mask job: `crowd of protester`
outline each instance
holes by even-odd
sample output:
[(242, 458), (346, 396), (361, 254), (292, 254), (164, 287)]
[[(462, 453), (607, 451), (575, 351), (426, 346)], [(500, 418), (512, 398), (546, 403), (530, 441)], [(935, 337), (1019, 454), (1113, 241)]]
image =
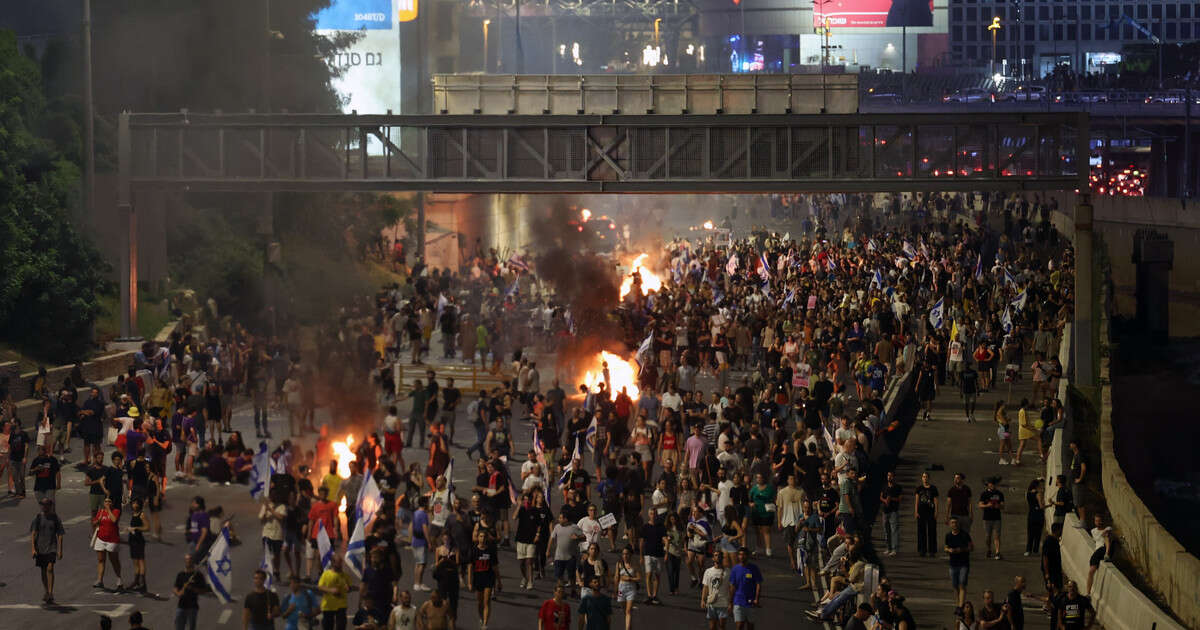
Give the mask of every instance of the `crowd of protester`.
[[(558, 378), (564, 365), (543, 377), (537, 362), (587, 335), (522, 259), (479, 250), (460, 273), (413, 267), (407, 281), (347, 307), (319, 334), (312, 364), (302, 361), (298, 339), (260, 339), (239, 328), (205, 341), (178, 335), (165, 346), (149, 343), (107, 396), (74, 376), (47, 397), (38, 428), (35, 488), (46, 515), (54, 515), (55, 453), (70, 454), (72, 433), (82, 438), (101, 588), (110, 565), (121, 588), (145, 589), (144, 538), (163, 536), (158, 517), (167, 483), (247, 483), (256, 452), (229, 423), (237, 397), (251, 404), (257, 438), (271, 443), (272, 477), (259, 514), (269, 562), (245, 602), (248, 628), (320, 618), (325, 629), (347, 627), (350, 589), (360, 592), (351, 624), (360, 628), (443, 628), (474, 615), (486, 629), (494, 596), (503, 590), (500, 549), (516, 551), (522, 591), (549, 584), (555, 596), (538, 609), (538, 628), (564, 630), (578, 614), (589, 629), (606, 627), (617, 612), (631, 630), (638, 606), (692, 596), (711, 627), (751, 628), (768, 585), (756, 563), (782, 554), (800, 586), (814, 593), (812, 617), (853, 627), (916, 628), (899, 590), (872, 565), (863, 502), (879, 502), (888, 557), (900, 552), (898, 516), (911, 503), (919, 554), (948, 557), (962, 628), (1017, 612), (988, 598), (977, 611), (966, 599), (973, 497), (957, 476), (942, 507), (928, 480), (907, 499), (890, 473), (879, 498), (862, 496), (871, 445), (897, 427), (884, 405), (890, 383), (907, 376), (928, 422), (931, 401), (951, 390), (963, 403), (962, 421), (974, 422), (978, 395), (1029, 377), (1035, 400), (993, 410), (1003, 464), (1021, 465), (1061, 424), (1055, 337), (1071, 316), (1072, 251), (1057, 243), (1041, 200), (961, 195), (930, 195), (878, 202), (868, 196), (774, 198), (771, 213), (803, 220), (795, 236), (757, 229), (735, 239), (727, 229), (666, 243), (650, 257), (663, 289), (643, 292), (636, 272), (631, 293), (608, 317), (621, 334), (609, 347), (638, 363), (637, 382), (615, 385), (607, 368), (595, 388)], [(223, 528), (236, 540), (229, 517), (197, 493), (189, 506), (186, 568), (176, 578), (177, 628), (195, 627), (196, 594), (206, 589), (195, 568)], [(383, 506), (366, 527), (361, 580), (352, 580), (341, 560), (359, 517), (353, 507), (368, 477), (381, 490)], [(465, 394), (435, 368), (445, 360), (481, 364), (504, 377), (504, 385)], [(17, 418), (7, 417), (3, 443), (15, 494), (22, 497), (24, 448)], [(39, 516), (34, 543), (39, 565), (52, 569), (45, 599), (52, 602), (54, 520)], [(1062, 584), (1046, 574), (1053, 614), (1080, 612), (1078, 588)], [(133, 582), (121, 585), (118, 522), (128, 506)], [(1051, 497), (1031, 486), (1030, 508), (1048, 501), (1065, 512), (1079, 502), (1077, 482)], [(335, 392), (365, 390), (372, 395), (342, 400), (330, 423), (315, 424), (315, 408)], [(977, 497), (985, 525), (1003, 505), (992, 485)], [(345, 477), (332, 445), (349, 431), (354, 458)], [(453, 482), (451, 445), (469, 448), (453, 471), (476, 471), (473, 483)], [(393, 366), (429, 361), (424, 375), (398, 383)], [(999, 524), (987, 527), (986, 556), (1000, 558)], [(287, 437), (277, 441), (267, 428), (270, 418), (287, 417)], [(268, 577), (281, 588), (284, 566), (289, 578), (283, 601), (263, 585)], [(316, 552), (323, 531), (337, 550), (327, 561)], [(1042, 529), (1029, 526), (1026, 553), (1037, 553)], [(475, 611), (459, 610), (462, 590), (475, 591)], [(991, 215), (1002, 216), (1003, 229), (988, 228)], [(413, 592), (431, 593), (418, 609)], [(936, 537), (943, 516), (950, 533)]]

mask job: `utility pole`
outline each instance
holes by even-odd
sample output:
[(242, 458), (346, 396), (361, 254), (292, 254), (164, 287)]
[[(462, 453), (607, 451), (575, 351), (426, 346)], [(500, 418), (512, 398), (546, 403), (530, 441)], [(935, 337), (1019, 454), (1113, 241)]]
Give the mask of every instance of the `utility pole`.
[(516, 65), (516, 74), (524, 74), (524, 58), (522, 41), (520, 23), (521, 0), (515, 0), (515, 29)]
[[(276, 293), (274, 279), (271, 271), (273, 251), (280, 255), (275, 246), (273, 225), (274, 213), (273, 208), (274, 196), (272, 192), (265, 192), (263, 197), (258, 231), (262, 239), (263, 273), (263, 303), (268, 315), (264, 322), (272, 335), (277, 333)], [(261, 37), (261, 74), (259, 106), (261, 113), (265, 114), (271, 111), (272, 70), (271, 51), (271, 43), (274, 36), (271, 26), (271, 0), (263, 0), (261, 5), (263, 30)], [(265, 138), (264, 152), (268, 153), (271, 138), (269, 129)]]
[(84, 69), (84, 108), (85, 156), (84, 209), (87, 222), (95, 221), (95, 160), (93, 80), (91, 0), (83, 0), (82, 33)]

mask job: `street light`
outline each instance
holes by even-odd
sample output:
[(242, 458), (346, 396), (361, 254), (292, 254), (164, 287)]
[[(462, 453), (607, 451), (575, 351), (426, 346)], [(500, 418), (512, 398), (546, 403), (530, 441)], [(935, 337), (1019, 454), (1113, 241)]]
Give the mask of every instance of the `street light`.
[(995, 74), (996, 48), (997, 32), (1002, 28), (1000, 16), (994, 16), (991, 23), (987, 28), (991, 33), (992, 45), (991, 68), (989, 74)]
[(491, 21), (490, 19), (484, 19), (482, 23), (483, 41), (484, 63), (484, 72), (486, 73), (490, 70), (489, 65), (489, 51), (488, 42), (489, 28)]

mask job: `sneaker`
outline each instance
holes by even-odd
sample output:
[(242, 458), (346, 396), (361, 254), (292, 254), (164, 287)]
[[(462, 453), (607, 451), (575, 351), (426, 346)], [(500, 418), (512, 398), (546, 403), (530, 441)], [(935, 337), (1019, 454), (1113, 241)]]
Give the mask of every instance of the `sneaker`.
[(996, 560), (1002, 560), (1002, 558), (1001, 554), (997, 553), (992, 557)]
[(1030, 556), (1030, 552), (1027, 551), (1023, 553), (1024, 558), (1025, 557), (1029, 557)]
[(1009, 465), (1009, 461), (1003, 458), (999, 460), (999, 465)]
[(768, 547), (765, 551), (765, 556), (769, 558), (770, 557), (772, 556), (772, 549)]

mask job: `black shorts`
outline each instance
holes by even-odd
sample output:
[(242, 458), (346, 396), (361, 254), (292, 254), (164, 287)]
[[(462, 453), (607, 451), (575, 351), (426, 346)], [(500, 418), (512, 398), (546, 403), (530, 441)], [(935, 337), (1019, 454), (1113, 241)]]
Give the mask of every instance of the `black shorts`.
[(1100, 547), (1094, 551), (1091, 555), (1089, 559), (1089, 566), (1094, 567), (1098, 567), (1104, 558), (1105, 552), (1105, 547)]
[(36, 566), (40, 568), (51, 566), (57, 561), (57, 554), (53, 553), (45, 554), (38, 553), (35, 559)]
[(273, 540), (264, 538), (264, 543), (271, 553), (277, 555), (281, 552), (283, 544), (283, 540)]
[(80, 435), (86, 447), (87, 446), (97, 446), (101, 445), (102, 439), (100, 435), (96, 434), (89, 434), (85, 433)]
[(155, 513), (161, 512), (163, 508), (163, 496), (159, 493), (154, 493), (148, 497), (146, 504), (150, 512)]
[(472, 590), (476, 592), (480, 592), (484, 590), (493, 588), (495, 583), (495, 576), (494, 572), (479, 572), (472, 574)]

